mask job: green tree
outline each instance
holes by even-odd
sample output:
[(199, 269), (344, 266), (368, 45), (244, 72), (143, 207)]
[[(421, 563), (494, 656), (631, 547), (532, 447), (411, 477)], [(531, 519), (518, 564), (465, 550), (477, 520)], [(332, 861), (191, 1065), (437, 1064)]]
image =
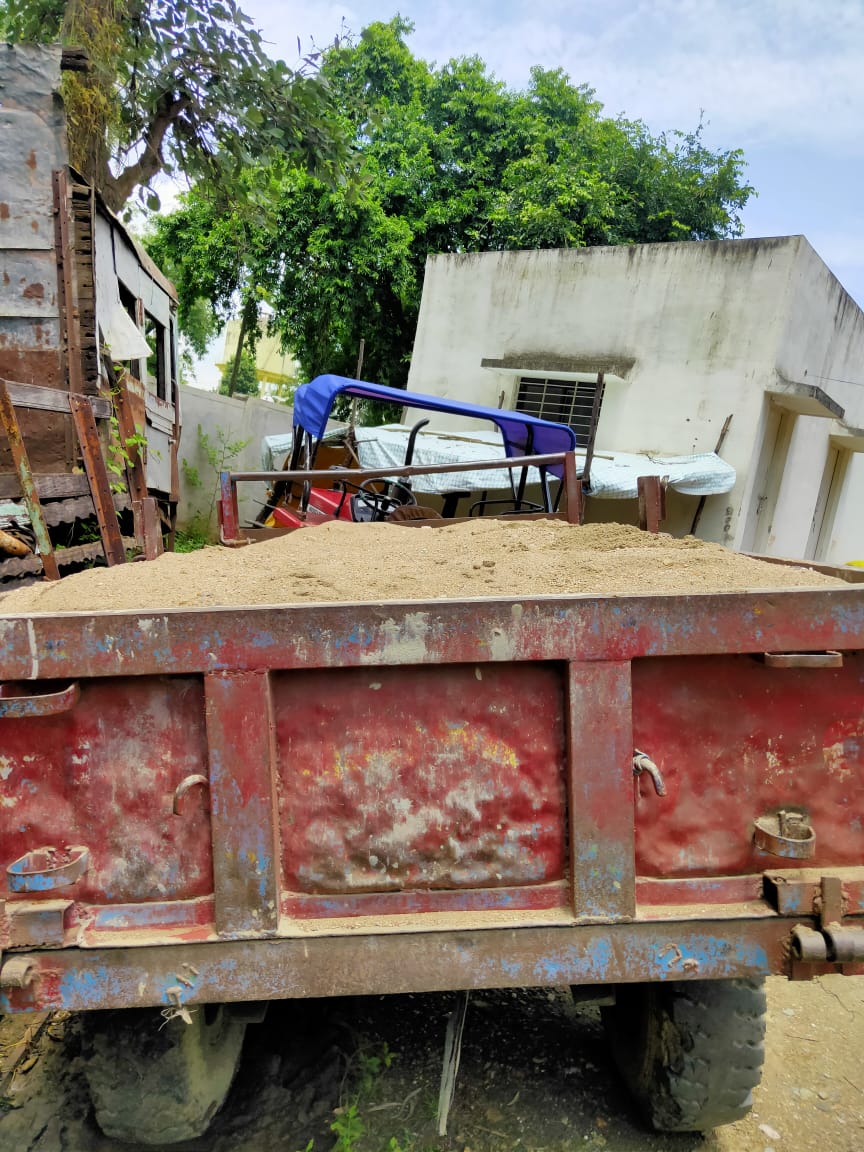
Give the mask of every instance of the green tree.
[(221, 395), (232, 395), (255, 396), (259, 395), (259, 383), (255, 359), (250, 353), (244, 350), (240, 356), (238, 370), (232, 384), (233, 360), (231, 365), (227, 365), (223, 371), (218, 390)]
[[(351, 154), (329, 88), (317, 72), (318, 54), (313, 53), (295, 70), (267, 55), (260, 33), (233, 0), (0, 0), (0, 38), (13, 42), (60, 42), (88, 51), (91, 71), (65, 75), (63, 92), (68, 114), (71, 163), (100, 191), (111, 208), (119, 211), (136, 190), (143, 190), (162, 172), (208, 183), (211, 194), (223, 193), (221, 208), (236, 202), (238, 174), (254, 162), (265, 163), (276, 170), (295, 165), (328, 178), (343, 174)], [(152, 208), (158, 207), (158, 199), (152, 191), (145, 197)]]
[[(277, 210), (266, 232), (244, 233), (244, 276), (264, 290), (274, 311), (272, 323), (298, 359), (306, 379), (326, 370), (353, 376), (360, 339), (365, 340), (365, 377), (400, 387), (406, 382), (426, 259), (428, 254), (724, 238), (741, 235), (740, 210), (754, 190), (744, 181), (744, 160), (740, 150), (712, 152), (704, 143), (701, 123), (693, 132), (653, 136), (641, 122), (605, 116), (590, 87), (572, 84), (564, 72), (533, 69), (526, 92), (510, 91), (475, 56), (434, 67), (414, 57), (404, 41), (412, 26), (399, 18), (367, 27), (356, 42), (343, 41), (326, 52), (320, 74), (338, 101), (363, 163), (358, 188), (328, 187), (309, 173), (295, 171), (278, 176)], [(193, 189), (178, 213), (160, 224), (160, 243), (181, 251), (192, 269), (188, 290), (217, 284), (224, 248), (213, 254), (212, 280), (208, 280), (210, 237), (234, 226), (200, 188)], [(228, 298), (218, 293), (207, 297), (216, 308)]]

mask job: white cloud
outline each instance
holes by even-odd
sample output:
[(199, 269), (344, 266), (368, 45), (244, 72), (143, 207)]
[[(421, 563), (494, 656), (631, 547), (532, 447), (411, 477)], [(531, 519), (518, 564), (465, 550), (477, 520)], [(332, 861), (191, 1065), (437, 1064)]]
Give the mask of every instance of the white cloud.
[[(388, 20), (399, 10), (417, 26), (410, 45), (416, 54), (441, 63), (454, 56), (477, 55), (510, 87), (524, 87), (532, 65), (563, 68), (574, 82), (592, 85), (608, 112), (646, 121), (653, 131), (694, 128), (702, 111), (709, 124), (706, 140), (712, 149), (744, 148), (764, 194), (745, 214), (748, 230), (761, 234), (804, 232), (859, 300), (864, 301), (864, 222), (846, 190), (864, 183), (864, 0), (411, 0), (353, 0), (343, 5), (332, 0), (240, 0), (289, 64), (297, 58), (297, 41), (327, 43), (343, 21), (355, 32), (374, 20)], [(824, 170), (824, 181), (811, 178)]]
[(356, 31), (373, 19), (389, 19), (399, 7), (417, 24), (411, 46), (421, 55), (441, 62), (455, 55), (480, 55), (497, 75), (511, 85), (525, 85), (531, 64), (564, 68), (575, 82), (592, 84), (610, 112), (647, 120), (653, 129), (693, 126), (703, 109), (711, 123), (712, 140), (727, 139), (730, 146), (745, 146), (782, 137), (819, 146), (839, 145), (864, 151), (860, 125), (864, 107), (864, 4), (859, 0), (636, 0), (478, 0), (467, 2), (418, 0), (409, 11), (396, 0), (359, 0), (351, 6), (320, 0), (307, 3), (247, 0), (246, 6), (287, 60), (295, 59), (297, 34), (306, 46), (310, 32), (320, 44), (337, 32), (342, 18)]

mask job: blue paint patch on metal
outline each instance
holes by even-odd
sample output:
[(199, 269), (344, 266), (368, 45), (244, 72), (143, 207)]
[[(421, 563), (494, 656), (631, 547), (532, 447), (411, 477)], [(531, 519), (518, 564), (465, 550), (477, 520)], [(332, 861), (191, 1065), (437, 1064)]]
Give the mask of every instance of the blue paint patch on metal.
[(767, 954), (761, 946), (742, 941), (708, 935), (692, 935), (675, 941), (655, 950), (651, 978), (662, 980), (678, 980), (684, 975), (736, 976), (745, 973), (749, 975), (768, 975), (770, 971)]
[[(56, 1007), (63, 1008), (70, 1004), (78, 1009), (98, 1009), (104, 1006), (106, 999), (110, 999), (111, 995), (121, 991), (122, 983), (112, 971), (103, 967), (90, 968), (82, 967), (64, 973), (58, 985), (59, 1001)], [(86, 956), (82, 960), (86, 965)]]
[(538, 980), (544, 984), (597, 983), (605, 981), (612, 958), (612, 946), (609, 938), (600, 938), (584, 951), (574, 946), (569, 946), (558, 953), (550, 955), (537, 962), (534, 968), (534, 973)]
[[(785, 909), (789, 912), (798, 915), (802, 914), (805, 910), (802, 890), (794, 886), (787, 889), (785, 895)], [(805, 911), (813, 911), (809, 907)]]

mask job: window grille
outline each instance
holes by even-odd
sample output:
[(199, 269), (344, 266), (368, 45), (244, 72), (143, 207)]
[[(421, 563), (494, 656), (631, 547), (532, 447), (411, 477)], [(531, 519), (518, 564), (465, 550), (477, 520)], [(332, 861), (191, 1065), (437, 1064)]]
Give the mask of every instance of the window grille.
[(578, 448), (587, 449), (593, 438), (592, 417), (597, 389), (603, 385), (598, 381), (565, 381), (561, 380), (524, 377), (520, 379), (516, 403), (516, 410), (545, 419), (568, 425), (575, 431)]

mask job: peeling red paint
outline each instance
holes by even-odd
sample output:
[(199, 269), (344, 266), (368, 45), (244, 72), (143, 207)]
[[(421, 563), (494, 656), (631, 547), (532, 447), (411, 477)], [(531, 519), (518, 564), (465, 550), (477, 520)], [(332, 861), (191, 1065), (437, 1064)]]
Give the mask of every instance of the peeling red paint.
[(35, 150), (31, 150), (26, 163), (31, 170), (35, 170), (37, 166), (37, 159)]
[(10, 212), (8, 203), (4, 202), (0, 202), (0, 220), (5, 220), (9, 218)]
[(23, 294), (24, 298), (29, 299), (33, 299), (44, 300), (45, 296), (45, 292), (44, 285), (40, 283), (32, 283), (24, 289)]

